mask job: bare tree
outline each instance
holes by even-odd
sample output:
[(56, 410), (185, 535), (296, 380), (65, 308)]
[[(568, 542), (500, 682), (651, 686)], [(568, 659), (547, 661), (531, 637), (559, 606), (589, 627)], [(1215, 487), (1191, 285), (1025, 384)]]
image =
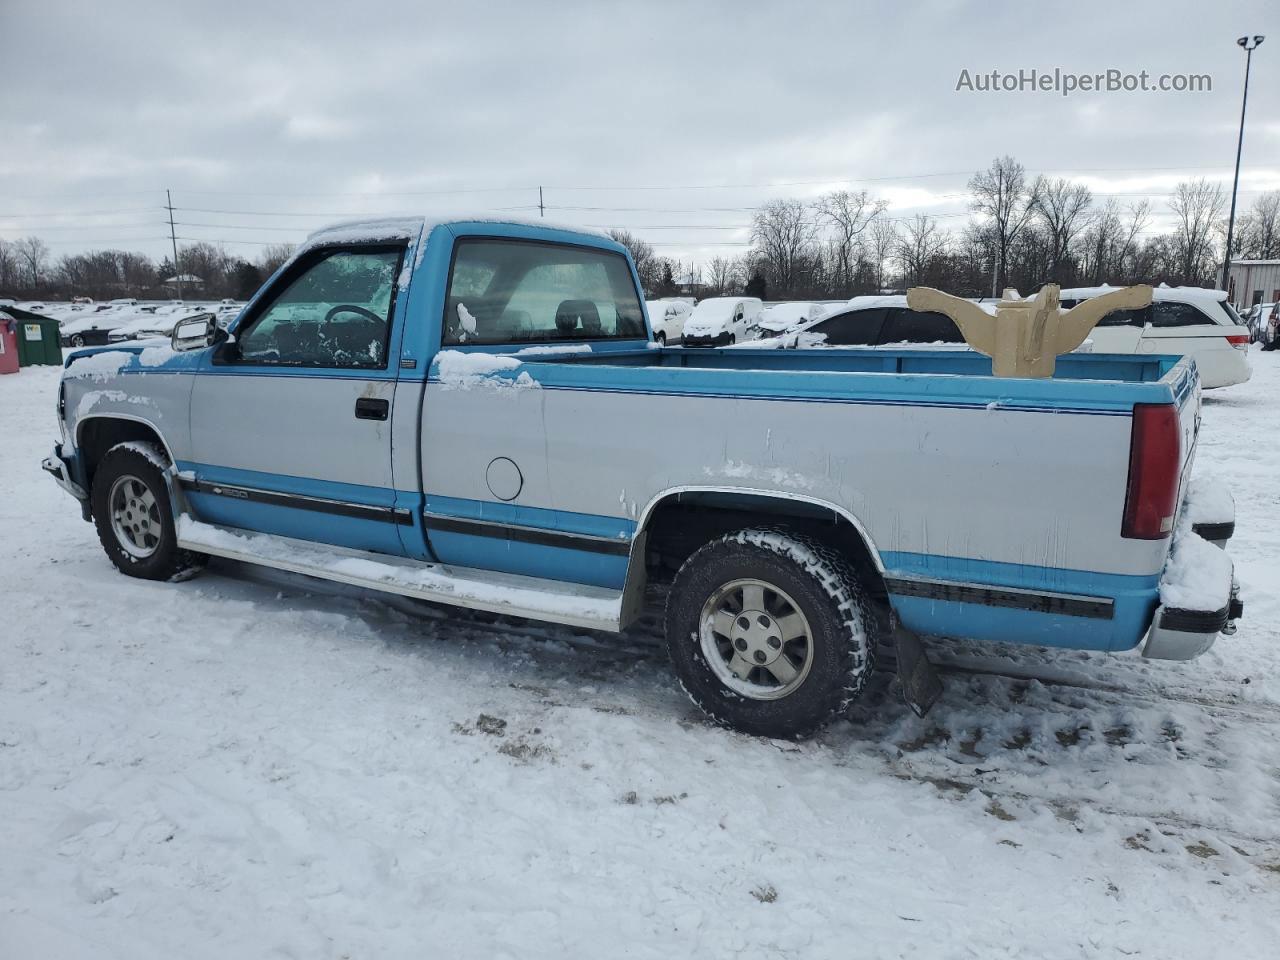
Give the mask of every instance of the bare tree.
[(976, 173), (967, 184), (972, 195), (971, 210), (988, 216), (998, 258), (997, 269), (997, 288), (1002, 289), (1007, 277), (1009, 251), (1021, 232), (1031, 221), (1038, 207), (1043, 181), (1039, 178), (1028, 186), (1024, 167), (1010, 156), (995, 159), (987, 170)]
[(844, 190), (828, 193), (818, 200), (815, 207), (818, 218), (832, 229), (833, 268), (836, 282), (846, 293), (852, 285), (854, 266), (858, 252), (859, 238), (887, 207), (887, 201), (873, 200), (865, 190), (854, 193)]
[(1092, 204), (1092, 193), (1088, 187), (1082, 184), (1074, 184), (1062, 177), (1052, 181), (1044, 181), (1035, 203), (1035, 211), (1044, 227), (1049, 244), (1048, 255), (1048, 280), (1060, 280), (1063, 261), (1067, 258), (1078, 233), (1087, 225), (1089, 210)]
[(1175, 270), (1180, 282), (1190, 284), (1206, 282), (1215, 274), (1213, 235), (1217, 222), (1221, 217), (1225, 201), (1221, 188), (1202, 179), (1178, 184), (1169, 205), (1176, 217), (1174, 240), (1176, 255)]
[(1242, 220), (1238, 237), (1240, 242), (1234, 254), (1243, 259), (1280, 259), (1280, 190), (1263, 193), (1255, 201), (1250, 211)]
[(815, 234), (815, 227), (806, 204), (798, 200), (775, 199), (769, 201), (753, 214), (752, 241), (757, 261), (764, 269), (770, 286), (778, 296), (790, 295), (796, 288), (804, 263), (810, 254)]
[(29, 236), (18, 239), (13, 245), (19, 262), (25, 267), (27, 280), (33, 289), (40, 285), (42, 275), (48, 263), (49, 255), (49, 249), (46, 243), (38, 237)]
[(613, 229), (608, 232), (610, 237), (627, 248), (634, 262), (642, 287), (647, 293), (656, 290), (660, 282), (660, 265), (651, 244), (635, 236), (627, 230)]
[(709, 262), (707, 270), (707, 283), (710, 290), (718, 294), (726, 294), (739, 286), (739, 267), (736, 261), (723, 257), (716, 257)]
[(905, 284), (917, 285), (923, 282), (947, 248), (949, 239), (941, 231), (936, 219), (920, 213), (906, 223), (903, 235), (897, 247), (897, 257), (902, 266)]
[(276, 243), (264, 246), (257, 260), (257, 265), (264, 277), (268, 277), (292, 257), (295, 251), (295, 245), (291, 243)]
[(10, 242), (0, 238), (0, 290), (7, 290), (11, 287), (17, 287), (16, 254)]
[(1150, 200), (1144, 199), (1128, 206), (1128, 222), (1124, 226), (1123, 239), (1117, 254), (1117, 271), (1126, 280), (1134, 279), (1133, 271), (1128, 271), (1130, 260), (1138, 249), (1138, 238), (1149, 222), (1150, 212)]
[(898, 224), (889, 218), (877, 217), (871, 228), (869, 248), (870, 258), (874, 270), (877, 293), (885, 289), (885, 266), (897, 249), (901, 239)]

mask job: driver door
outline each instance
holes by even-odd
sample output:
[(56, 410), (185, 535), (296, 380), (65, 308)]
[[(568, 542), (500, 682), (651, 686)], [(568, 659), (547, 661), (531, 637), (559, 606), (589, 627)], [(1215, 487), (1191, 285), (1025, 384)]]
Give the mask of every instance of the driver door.
[(180, 464), (191, 505), (199, 519), (228, 526), (368, 550), (401, 554), (400, 527), (411, 521), (411, 511), (397, 506), (391, 458), (391, 421), (397, 371), (388, 358), (399, 356), (400, 323), (396, 323), (397, 283), (405, 246), (380, 244), (321, 248), (301, 257), (242, 317), (231, 340), (208, 352), (195, 379), (190, 412), (192, 463)]

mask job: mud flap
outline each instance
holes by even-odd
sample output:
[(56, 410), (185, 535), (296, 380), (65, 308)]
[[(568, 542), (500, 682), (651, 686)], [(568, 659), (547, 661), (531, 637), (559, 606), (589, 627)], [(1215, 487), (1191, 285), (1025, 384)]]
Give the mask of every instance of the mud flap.
[(924, 717), (942, 694), (942, 684), (940, 676), (929, 660), (925, 647), (919, 636), (898, 624), (894, 633), (895, 638), (897, 671), (904, 699), (918, 717)]

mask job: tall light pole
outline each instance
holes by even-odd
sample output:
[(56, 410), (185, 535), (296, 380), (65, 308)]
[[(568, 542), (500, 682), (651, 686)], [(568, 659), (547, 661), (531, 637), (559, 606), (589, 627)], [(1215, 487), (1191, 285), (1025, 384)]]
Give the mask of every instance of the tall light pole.
[(1221, 286), (1224, 291), (1229, 291), (1229, 276), (1231, 264), (1234, 224), (1240, 166), (1241, 160), (1249, 79), (1252, 53), (1265, 39), (1263, 35), (1256, 35), (1251, 38), (1247, 36), (1238, 38), (1237, 44), (1246, 51), (1246, 69), (1235, 170), (1228, 226), (1228, 230)]

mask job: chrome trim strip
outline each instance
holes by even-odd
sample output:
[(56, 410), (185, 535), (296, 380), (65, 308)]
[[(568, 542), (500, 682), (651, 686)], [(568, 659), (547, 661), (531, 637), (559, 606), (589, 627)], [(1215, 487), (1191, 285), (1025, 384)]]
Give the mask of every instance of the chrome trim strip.
[(571, 532), (470, 518), (424, 511), (424, 519), (428, 535), (434, 531), (506, 539), (540, 545), (622, 556), (630, 554), (631, 538), (617, 538)]
[(298, 494), (292, 494), (255, 488), (180, 477), (179, 484), (185, 488), (196, 492), (246, 501), (313, 511), (401, 525), (413, 525), (413, 511), (404, 508), (382, 507)]
[(1090, 618), (1110, 620), (1114, 618), (1114, 602), (1112, 598), (1034, 590), (985, 584), (916, 577), (890, 577), (885, 578), (886, 590), (891, 594), (950, 602), (973, 603), (983, 605)]

